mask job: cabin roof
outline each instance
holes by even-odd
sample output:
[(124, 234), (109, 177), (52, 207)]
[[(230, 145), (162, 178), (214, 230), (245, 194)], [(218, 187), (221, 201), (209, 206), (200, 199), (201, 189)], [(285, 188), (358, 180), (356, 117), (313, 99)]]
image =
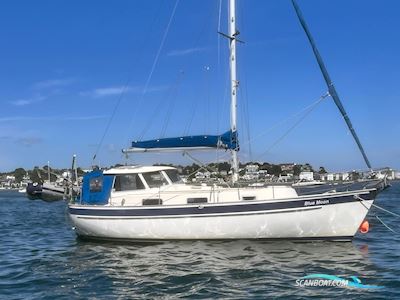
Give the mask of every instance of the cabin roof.
[(104, 171), (104, 174), (112, 175), (113, 174), (125, 174), (142, 173), (155, 172), (164, 170), (168, 170), (175, 169), (174, 167), (166, 166), (122, 166), (120, 167), (112, 168), (108, 170)]

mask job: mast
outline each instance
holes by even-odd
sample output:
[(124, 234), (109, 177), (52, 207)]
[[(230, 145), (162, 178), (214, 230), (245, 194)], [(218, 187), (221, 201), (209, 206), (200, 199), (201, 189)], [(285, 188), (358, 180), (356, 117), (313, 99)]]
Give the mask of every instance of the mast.
[(47, 164), (48, 178), (48, 182), (50, 183), (51, 182), (50, 169), (50, 163), (48, 160)]
[[(236, 136), (237, 128), (237, 90), (239, 83), (237, 79), (236, 68), (236, 36), (240, 33), (236, 29), (235, 1), (236, 0), (229, 0), (229, 21), (228, 19), (229, 26), (230, 53), (229, 61), (230, 63), (231, 94), (231, 113), (230, 117), (231, 129), (232, 134)], [(232, 157), (232, 181), (235, 182), (238, 180), (238, 172), (239, 168), (238, 153), (238, 149), (231, 149)]]

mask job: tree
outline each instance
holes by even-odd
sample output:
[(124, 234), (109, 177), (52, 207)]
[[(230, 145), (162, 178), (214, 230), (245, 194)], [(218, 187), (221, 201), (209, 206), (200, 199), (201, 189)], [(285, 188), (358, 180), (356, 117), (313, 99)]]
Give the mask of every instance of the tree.
[(41, 176), (39, 167), (35, 166), (33, 170), (29, 172), (29, 175), (32, 181), (38, 183), (42, 184), (43, 183), (42, 174)]
[(306, 164), (302, 166), (302, 170), (305, 171), (314, 172), (313, 167), (308, 163), (306, 163)]
[(77, 171), (78, 176), (83, 176), (85, 173), (80, 166), (79, 168), (78, 166)]
[(222, 162), (224, 163), (220, 163), (218, 166), (218, 170), (219, 172), (224, 171), (229, 172), (231, 168), (230, 164), (226, 162)]
[(268, 172), (269, 168), (270, 170), (271, 164), (267, 163), (262, 163), (264, 164), (260, 165), (259, 170), (267, 170)]
[(356, 171), (352, 171), (350, 174), (350, 179), (354, 181), (355, 181), (361, 178), (361, 177), (360, 173)]
[(295, 165), (293, 168), (293, 175), (295, 176), (299, 176), (301, 172), (302, 168), (302, 165)]
[(268, 173), (276, 176), (279, 176), (282, 172), (281, 166), (277, 165), (273, 165), (269, 168), (271, 169), (268, 169)]
[(318, 168), (320, 169), (319, 170), (318, 173), (321, 174), (326, 174), (327, 172), (323, 166), (322, 166)]
[(200, 166), (194, 163), (192, 165), (188, 166), (187, 166), (183, 169), (183, 173), (186, 175), (191, 175), (189, 174), (195, 175), (192, 173), (195, 173), (200, 167)]
[(24, 176), (25, 176), (26, 172), (25, 169), (22, 168), (18, 168), (13, 172), (15, 177), (15, 182), (17, 182), (18, 183), (22, 181)]

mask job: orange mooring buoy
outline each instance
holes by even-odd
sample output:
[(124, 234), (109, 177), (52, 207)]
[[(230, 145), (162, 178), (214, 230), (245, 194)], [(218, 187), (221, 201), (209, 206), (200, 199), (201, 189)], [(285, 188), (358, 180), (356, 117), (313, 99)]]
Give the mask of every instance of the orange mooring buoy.
[(359, 231), (364, 234), (368, 233), (369, 229), (369, 222), (366, 220), (364, 220), (361, 224), (359, 228)]

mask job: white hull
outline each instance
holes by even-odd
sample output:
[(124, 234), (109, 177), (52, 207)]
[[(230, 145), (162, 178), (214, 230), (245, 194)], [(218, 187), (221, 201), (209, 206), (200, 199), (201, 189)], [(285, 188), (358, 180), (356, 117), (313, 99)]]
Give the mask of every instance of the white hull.
[[(314, 205), (302, 207), (251, 212), (240, 212), (214, 215), (161, 216), (147, 217), (129, 216), (105, 216), (70, 214), (71, 219), (76, 231), (79, 236), (103, 239), (148, 240), (186, 240), (233, 239), (312, 239), (316, 238), (323, 239), (350, 240), (356, 233), (359, 227), (366, 216), (374, 199), (362, 202), (356, 201), (324, 205)], [(95, 209), (116, 210), (131, 210), (136, 208), (130, 207), (113, 207), (109, 206)], [(264, 201), (270, 203), (280, 203), (298, 201), (298, 199), (289, 199), (281, 201)], [(71, 205), (70, 208), (91, 210), (87, 206)], [(196, 208), (202, 209), (200, 205)]]

